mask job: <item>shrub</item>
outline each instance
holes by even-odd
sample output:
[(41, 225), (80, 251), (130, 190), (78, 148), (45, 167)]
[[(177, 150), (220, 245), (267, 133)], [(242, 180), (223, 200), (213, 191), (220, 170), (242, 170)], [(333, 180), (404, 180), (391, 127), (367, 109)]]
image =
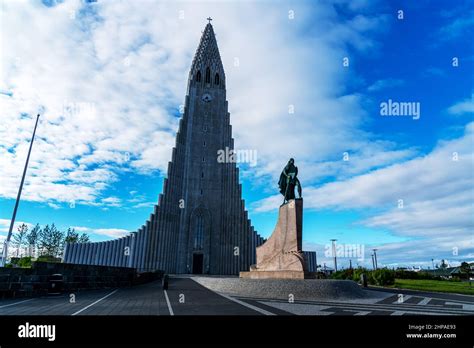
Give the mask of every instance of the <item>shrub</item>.
[(18, 265), (18, 263), (20, 259), (19, 257), (11, 257), (10, 259), (10, 263), (13, 267), (14, 266)]
[(17, 263), (18, 266), (24, 268), (31, 268), (32, 262), (32, 257), (21, 257)]
[(395, 280), (395, 271), (387, 269), (378, 269), (371, 272), (368, 278), (369, 279), (369, 283), (380, 286), (390, 285), (394, 284)]
[(41, 262), (61, 262), (61, 259), (59, 258), (57, 258), (52, 255), (42, 255), (38, 257), (36, 261)]
[(419, 272), (410, 271), (402, 270), (396, 270), (395, 273), (395, 278), (402, 279), (422, 279), (431, 280), (436, 279), (436, 276), (431, 275), (430, 273), (421, 271)]
[(348, 279), (352, 279), (353, 270), (351, 269), (347, 269), (339, 271), (338, 271), (331, 274), (331, 279), (340, 279), (344, 280)]
[(365, 273), (369, 278), (369, 273), (372, 272), (364, 268), (357, 268), (353, 270), (352, 279), (353, 281), (360, 282), (361, 276), (361, 274)]

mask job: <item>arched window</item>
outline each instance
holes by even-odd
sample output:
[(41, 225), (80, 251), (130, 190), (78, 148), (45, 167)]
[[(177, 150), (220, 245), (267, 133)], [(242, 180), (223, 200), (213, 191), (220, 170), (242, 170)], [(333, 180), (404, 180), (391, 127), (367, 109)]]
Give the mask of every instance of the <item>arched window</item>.
[(215, 75), (214, 83), (215, 85), (219, 85), (219, 75), (217, 72)]
[(198, 215), (195, 219), (194, 228), (194, 250), (201, 250), (203, 249), (204, 231), (204, 219), (202, 215)]
[(199, 70), (196, 75), (196, 82), (201, 82), (201, 74), (200, 70)]
[(210, 84), (211, 82), (210, 73), (210, 69), (208, 66), (206, 69), (205, 83), (206, 83)]

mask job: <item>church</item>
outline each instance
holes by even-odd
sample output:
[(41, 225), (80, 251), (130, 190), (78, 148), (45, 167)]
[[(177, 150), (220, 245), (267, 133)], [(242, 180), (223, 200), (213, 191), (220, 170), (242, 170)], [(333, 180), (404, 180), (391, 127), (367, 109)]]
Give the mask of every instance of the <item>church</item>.
[(255, 230), (249, 218), (242, 195), (242, 188), (239, 182), (239, 170), (234, 161), (223, 162), (217, 160), (218, 151), (225, 149), (234, 149), (226, 91), (226, 78), (213, 28), (209, 19), (202, 36), (190, 68), (183, 114), (176, 137), (176, 142), (163, 186), (163, 191), (148, 220), (136, 231), (116, 240), (90, 243), (68, 244), (65, 248), (63, 262), (70, 263), (130, 267), (143, 271), (163, 270), (168, 273), (221, 274), (235, 274), (248, 269), (256, 260), (256, 248), (265, 241)]

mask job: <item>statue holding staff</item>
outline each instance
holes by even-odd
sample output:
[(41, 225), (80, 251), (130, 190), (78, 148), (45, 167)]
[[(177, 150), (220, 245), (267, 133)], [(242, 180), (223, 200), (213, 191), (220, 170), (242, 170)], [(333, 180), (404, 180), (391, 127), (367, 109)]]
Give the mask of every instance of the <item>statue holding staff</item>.
[(298, 173), (298, 168), (294, 164), (294, 159), (290, 158), (289, 162), (284, 168), (282, 172), (278, 183), (280, 192), (284, 197), (283, 204), (288, 201), (295, 198), (295, 186), (297, 186), (299, 198), (303, 197), (302, 196), (302, 190), (301, 185), (297, 177)]

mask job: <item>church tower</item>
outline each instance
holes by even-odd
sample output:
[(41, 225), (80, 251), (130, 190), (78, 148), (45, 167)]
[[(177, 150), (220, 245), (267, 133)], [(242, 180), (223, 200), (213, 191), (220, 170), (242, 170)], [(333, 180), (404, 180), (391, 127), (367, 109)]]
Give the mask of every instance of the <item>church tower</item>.
[(226, 97), (226, 78), (213, 28), (209, 21), (205, 28), (191, 65), (188, 80), (187, 92), (181, 132), (186, 133), (185, 139), (177, 147), (184, 146), (185, 152), (183, 159), (182, 197), (184, 205), (180, 213), (177, 271), (188, 273), (235, 274), (255, 261), (255, 247), (259, 244), (253, 240), (258, 238), (251, 224), (241, 196), (238, 169), (234, 163), (219, 163), (217, 152), (235, 148), (231, 133), (230, 117)]
[[(226, 96), (226, 78), (213, 28), (209, 18), (192, 62), (189, 74), (183, 114), (176, 137), (176, 142), (163, 186), (163, 191), (148, 221), (136, 232), (114, 241), (78, 245), (70, 244), (65, 250), (64, 262), (134, 267), (141, 271), (162, 270), (170, 273), (237, 274), (248, 269), (256, 260), (256, 247), (263, 243), (263, 239), (257, 234), (249, 219), (243, 200), (238, 168), (234, 162), (218, 161), (218, 151), (233, 150), (234, 146)], [(123, 249), (129, 247), (129, 255), (123, 255)]]

